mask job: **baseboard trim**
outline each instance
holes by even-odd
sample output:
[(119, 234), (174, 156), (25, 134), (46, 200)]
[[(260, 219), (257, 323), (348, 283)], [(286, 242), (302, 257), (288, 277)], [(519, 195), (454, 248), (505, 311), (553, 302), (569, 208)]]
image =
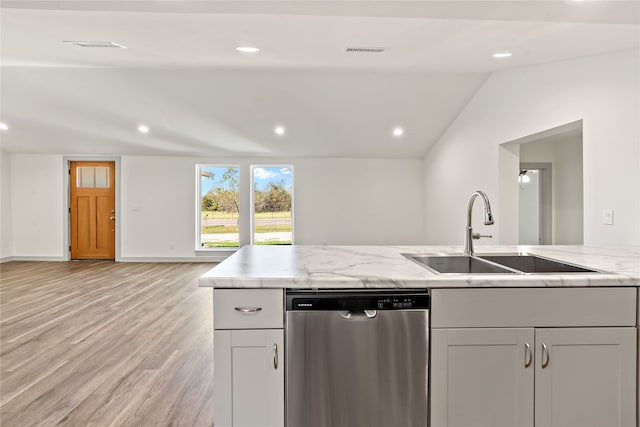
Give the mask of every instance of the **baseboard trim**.
[(49, 256), (10, 256), (12, 257), (7, 257), (0, 259), (0, 263), (12, 261), (37, 261), (54, 262), (58, 262), (69, 261), (65, 257)]
[(205, 256), (189, 257), (121, 257), (116, 261), (121, 262), (143, 262), (158, 263), (169, 262), (173, 263), (188, 262), (202, 262), (207, 263), (216, 262), (220, 262), (227, 258), (228, 254), (226, 255), (218, 255), (203, 257)]

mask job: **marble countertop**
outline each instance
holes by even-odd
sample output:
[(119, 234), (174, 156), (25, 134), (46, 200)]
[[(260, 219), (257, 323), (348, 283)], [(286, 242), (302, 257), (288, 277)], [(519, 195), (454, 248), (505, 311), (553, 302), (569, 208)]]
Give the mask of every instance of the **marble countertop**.
[(461, 246), (306, 246), (296, 245), (291, 246), (245, 246), (201, 277), (199, 281), (199, 286), (222, 288), (323, 288), (327, 289), (366, 288), (449, 288), (472, 287), (577, 287), (600, 286), (640, 286), (640, 246), (608, 247), (582, 246), (477, 246), (476, 254), (509, 253), (526, 252), (575, 264), (606, 272), (600, 273), (528, 274), (437, 274), (405, 258), (402, 254), (462, 254)]

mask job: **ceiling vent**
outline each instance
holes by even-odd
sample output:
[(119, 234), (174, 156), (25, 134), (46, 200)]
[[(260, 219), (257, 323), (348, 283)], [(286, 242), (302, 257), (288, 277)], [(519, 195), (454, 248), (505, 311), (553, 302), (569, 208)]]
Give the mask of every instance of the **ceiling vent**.
[(108, 41), (63, 41), (63, 43), (70, 44), (86, 48), (119, 48), (126, 49), (127, 47), (123, 45), (114, 42)]
[(346, 47), (344, 52), (351, 53), (382, 53), (389, 49), (385, 47)]

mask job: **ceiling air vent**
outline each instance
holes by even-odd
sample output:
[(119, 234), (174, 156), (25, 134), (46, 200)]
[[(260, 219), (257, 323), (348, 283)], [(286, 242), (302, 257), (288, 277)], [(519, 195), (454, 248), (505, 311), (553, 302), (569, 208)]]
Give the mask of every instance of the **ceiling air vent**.
[(108, 41), (63, 41), (63, 43), (70, 44), (82, 47), (89, 48), (119, 48), (126, 49), (127, 47), (123, 45), (114, 42)]
[(382, 53), (389, 49), (385, 47), (346, 47), (344, 52), (351, 53)]

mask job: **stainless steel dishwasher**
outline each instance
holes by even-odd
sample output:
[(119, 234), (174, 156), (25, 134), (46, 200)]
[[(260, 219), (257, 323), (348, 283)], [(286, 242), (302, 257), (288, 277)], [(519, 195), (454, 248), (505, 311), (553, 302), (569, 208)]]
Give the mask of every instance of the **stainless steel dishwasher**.
[(406, 292), (396, 290), (392, 291), (286, 291), (286, 427), (426, 427), (428, 418), (429, 295), (426, 290)]

